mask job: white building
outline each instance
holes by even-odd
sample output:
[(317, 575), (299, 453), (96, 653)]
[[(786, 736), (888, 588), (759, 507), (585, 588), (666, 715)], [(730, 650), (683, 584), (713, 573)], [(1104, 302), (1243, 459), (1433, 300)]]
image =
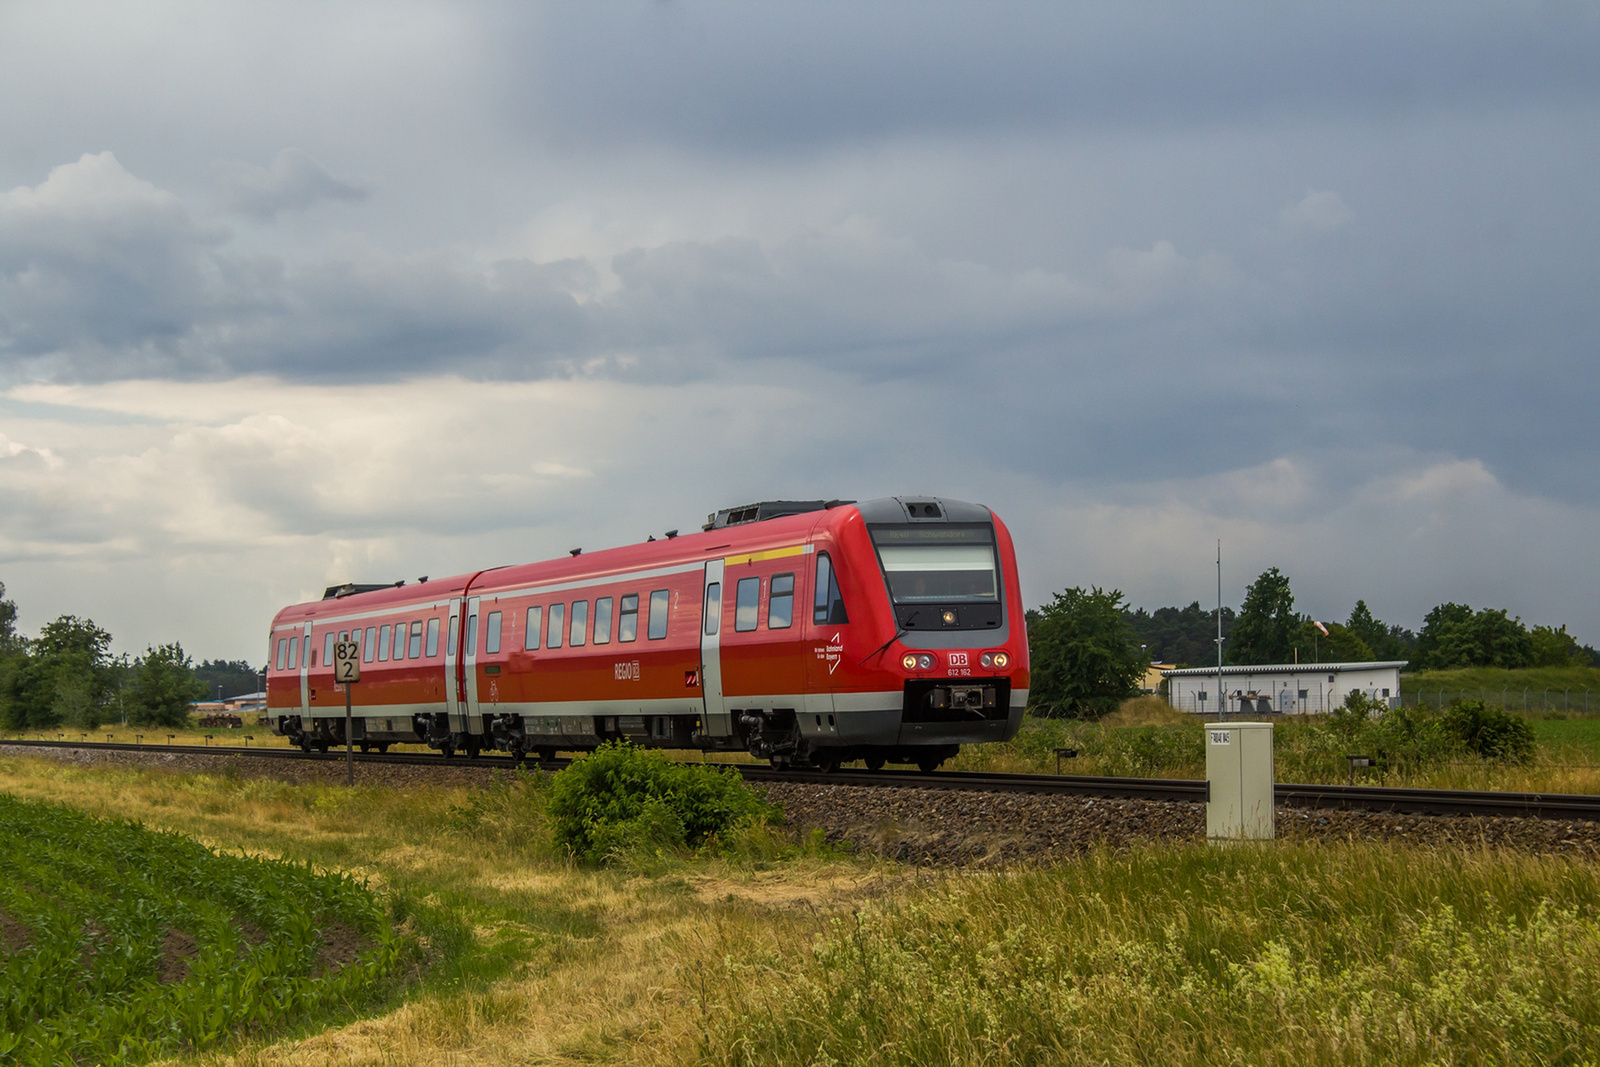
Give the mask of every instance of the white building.
[[(1160, 672), (1169, 684), (1168, 702), (1179, 711), (1201, 714), (1255, 715), (1331, 712), (1341, 705), (1350, 691), (1359, 691), (1369, 697), (1388, 700), (1391, 706), (1398, 706), (1400, 698), (1399, 673), (1408, 661), (1224, 666), (1220, 688), (1216, 667), (1167, 670)], [(1219, 687), (1226, 703), (1218, 708)]]

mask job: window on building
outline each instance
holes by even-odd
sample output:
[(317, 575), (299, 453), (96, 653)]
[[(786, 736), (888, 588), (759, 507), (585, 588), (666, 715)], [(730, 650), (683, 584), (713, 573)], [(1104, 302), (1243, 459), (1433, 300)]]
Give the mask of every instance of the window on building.
[(792, 624), (793, 612), (794, 577), (791, 572), (774, 576), (771, 582), (768, 615), (768, 629), (790, 628)]
[(1203, 702), (1208, 699), (1208, 692), (1205, 690), (1199, 690), (1197, 693), (1197, 700)]
[(499, 654), (501, 641), (502, 615), (501, 611), (493, 611), (486, 618), (485, 653), (490, 655)]
[(565, 605), (560, 603), (550, 605), (546, 647), (554, 649), (562, 647), (563, 629), (565, 618)]
[(611, 626), (613, 614), (613, 597), (604, 597), (596, 600), (595, 605), (595, 613), (593, 643), (597, 645), (609, 643), (611, 639)]
[(651, 640), (664, 639), (667, 635), (670, 598), (669, 589), (652, 590), (649, 601), (648, 636)]
[(586, 642), (586, 636), (589, 605), (587, 600), (572, 602), (572, 617), (569, 644), (573, 647), (583, 646)]
[(1304, 701), (1308, 699), (1309, 693), (1307, 689), (1299, 689), (1297, 695), (1297, 700)]
[(387, 662), (389, 658), (389, 652), (391, 637), (391, 626), (383, 625), (378, 629), (377, 648), (377, 662)]
[(375, 627), (367, 627), (364, 632), (364, 639), (362, 643), (362, 658), (364, 663), (373, 663), (377, 642), (377, 631)]
[(747, 632), (757, 629), (761, 579), (757, 577), (741, 578), (736, 587), (736, 601), (735, 628), (736, 632)]
[(542, 629), (542, 606), (532, 606), (527, 609), (525, 632), (525, 650), (535, 650), (539, 648)]
[(275, 665), (276, 670), (284, 670), (286, 662), (288, 639), (284, 638), (280, 638), (277, 642)]
[(1382, 696), (1387, 699), (1390, 695), (1390, 690), (1387, 688), (1382, 688)]
[(829, 554), (818, 553), (814, 599), (814, 624), (841, 624), (849, 622)]
[(410, 625), (408, 652), (408, 658), (420, 658), (422, 654), (423, 640), (423, 624), (421, 620), (415, 620)]
[(639, 595), (635, 594), (621, 596), (618, 626), (618, 642), (633, 642), (637, 639), (638, 625)]
[[(703, 618), (704, 633), (708, 635), (716, 635), (719, 629), (720, 619), (721, 590), (720, 583), (714, 582), (706, 586), (704, 597)], [(653, 631), (651, 637), (656, 637)]]
[(290, 638), (288, 669), (293, 670), (297, 669), (298, 654), (300, 638), (297, 636)]

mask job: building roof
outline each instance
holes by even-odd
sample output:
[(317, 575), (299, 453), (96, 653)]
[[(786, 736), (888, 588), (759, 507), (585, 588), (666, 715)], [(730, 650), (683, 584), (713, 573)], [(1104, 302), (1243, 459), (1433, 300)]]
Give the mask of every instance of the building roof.
[[(1344, 671), (1405, 668), (1409, 661), (1371, 661), (1367, 662), (1248, 665), (1239, 666), (1229, 665), (1222, 667), (1222, 675), (1291, 674), (1339, 673)], [(1218, 672), (1216, 667), (1166, 670), (1161, 672), (1164, 677), (1216, 677)]]

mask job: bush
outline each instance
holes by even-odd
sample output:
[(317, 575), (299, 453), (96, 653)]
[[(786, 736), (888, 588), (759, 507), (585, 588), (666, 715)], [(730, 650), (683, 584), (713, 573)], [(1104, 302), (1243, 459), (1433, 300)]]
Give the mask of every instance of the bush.
[(1467, 750), (1483, 758), (1508, 762), (1526, 763), (1533, 757), (1535, 743), (1532, 728), (1524, 719), (1487, 706), (1480, 700), (1455, 702), (1443, 714), (1443, 727)]
[(634, 850), (657, 851), (699, 847), (739, 827), (777, 822), (781, 812), (750, 789), (736, 771), (677, 763), (659, 751), (636, 748), (624, 741), (607, 743), (554, 776), (546, 806), (554, 843), (586, 862), (603, 863)]

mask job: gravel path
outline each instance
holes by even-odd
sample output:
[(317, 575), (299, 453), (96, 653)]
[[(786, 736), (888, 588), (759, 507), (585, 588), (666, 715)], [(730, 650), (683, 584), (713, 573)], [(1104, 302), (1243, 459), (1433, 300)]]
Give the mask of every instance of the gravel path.
[[(1142, 800), (904, 788), (771, 783), (755, 786), (784, 808), (790, 824), (801, 830), (822, 829), (829, 839), (914, 864), (994, 866), (1072, 856), (1102, 843), (1113, 847), (1155, 838), (1203, 839), (1205, 813), (1201, 804)], [(1278, 807), (1277, 834), (1286, 839), (1379, 839), (1425, 845), (1446, 844), (1487, 845), (1543, 854), (1565, 854), (1600, 860), (1600, 822), (1547, 820), (1521, 817), (1436, 816)], [(184, 773), (210, 773), (341, 785), (346, 771), (342, 762), (260, 759), (221, 755), (25, 748), (0, 744), (0, 755), (48, 758), (76, 765), (144, 766)], [(486, 781), (496, 768), (462, 760), (438, 767), (355, 764), (357, 784), (392, 787), (477, 785)]]

